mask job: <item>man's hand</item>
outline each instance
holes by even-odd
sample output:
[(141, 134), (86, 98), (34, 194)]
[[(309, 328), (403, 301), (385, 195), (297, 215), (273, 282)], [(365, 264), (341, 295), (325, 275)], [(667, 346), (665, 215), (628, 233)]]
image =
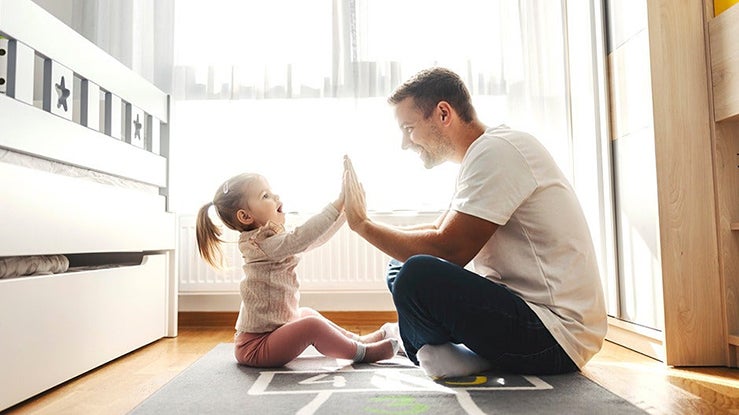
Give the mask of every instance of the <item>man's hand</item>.
[(348, 156), (344, 155), (344, 162), (343, 190), (344, 198), (344, 206), (349, 227), (353, 230), (357, 230), (362, 224), (368, 220), (367, 216), (366, 207), (365, 193), (363, 188), (357, 177), (351, 161)]

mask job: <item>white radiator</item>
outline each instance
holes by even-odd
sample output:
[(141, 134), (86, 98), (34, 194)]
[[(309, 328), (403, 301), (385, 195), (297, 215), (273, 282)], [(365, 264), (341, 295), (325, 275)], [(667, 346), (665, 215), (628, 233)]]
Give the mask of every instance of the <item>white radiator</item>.
[[(385, 275), (389, 257), (365, 241), (349, 229), (348, 225), (344, 225), (325, 245), (299, 255), (301, 259), (296, 271), (301, 285), (301, 291), (386, 291)], [(237, 246), (238, 234), (229, 230), (224, 231), (224, 239), (233, 243), (222, 244), (225, 262), (225, 270), (215, 270), (201, 259), (197, 248), (194, 216), (180, 216), (179, 225), (179, 245), (178, 249), (179, 261), (179, 292), (184, 293), (231, 293), (238, 292), (238, 283), (243, 277), (242, 258)], [(403, 225), (433, 221), (438, 213), (424, 213), (422, 214), (385, 214), (373, 216), (376, 220), (396, 225)], [(298, 218), (290, 218), (295, 223), (301, 223)]]

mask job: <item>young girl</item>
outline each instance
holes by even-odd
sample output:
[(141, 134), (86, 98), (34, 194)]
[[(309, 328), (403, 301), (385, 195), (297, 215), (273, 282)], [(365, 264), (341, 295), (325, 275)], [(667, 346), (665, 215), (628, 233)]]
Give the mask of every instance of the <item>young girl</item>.
[(280, 367), (294, 359), (311, 344), (325, 356), (348, 359), (358, 362), (371, 362), (392, 358), (398, 350), (398, 340), (386, 338), (385, 327), (362, 337), (341, 328), (312, 309), (299, 306), (299, 284), (295, 271), (299, 258), (295, 255), (325, 243), (345, 222), (343, 211), (343, 195), (291, 232), (284, 230), (285, 214), (278, 195), (273, 193), (266, 179), (258, 174), (241, 174), (226, 181), (216, 192), (212, 202), (205, 204), (198, 212), (196, 231), (198, 246), (203, 259), (214, 267), (221, 267), (221, 229), (210, 220), (209, 211), (212, 205), (220, 219), (228, 228), (240, 232), (239, 248), (243, 256), (245, 277), (239, 284), (242, 301), (236, 325), (235, 346), (236, 360), (241, 364), (257, 367)]

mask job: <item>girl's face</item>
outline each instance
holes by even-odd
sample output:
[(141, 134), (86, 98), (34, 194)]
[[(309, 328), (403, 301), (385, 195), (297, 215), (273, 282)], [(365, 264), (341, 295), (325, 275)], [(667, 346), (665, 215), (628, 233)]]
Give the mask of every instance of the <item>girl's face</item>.
[(245, 184), (244, 194), (246, 205), (238, 214), (240, 220), (243, 222), (241, 211), (245, 211), (247, 222), (250, 218), (257, 227), (265, 225), (269, 220), (280, 225), (284, 225), (285, 221), (285, 215), (282, 209), (283, 206), (278, 195), (273, 192), (265, 178), (259, 176)]

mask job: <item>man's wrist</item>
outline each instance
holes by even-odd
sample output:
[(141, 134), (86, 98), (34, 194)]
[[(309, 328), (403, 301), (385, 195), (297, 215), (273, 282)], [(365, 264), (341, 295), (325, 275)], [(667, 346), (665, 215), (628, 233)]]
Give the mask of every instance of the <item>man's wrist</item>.
[(370, 223), (370, 219), (365, 217), (361, 220), (356, 222), (351, 226), (352, 230), (361, 235), (364, 235), (368, 228)]

